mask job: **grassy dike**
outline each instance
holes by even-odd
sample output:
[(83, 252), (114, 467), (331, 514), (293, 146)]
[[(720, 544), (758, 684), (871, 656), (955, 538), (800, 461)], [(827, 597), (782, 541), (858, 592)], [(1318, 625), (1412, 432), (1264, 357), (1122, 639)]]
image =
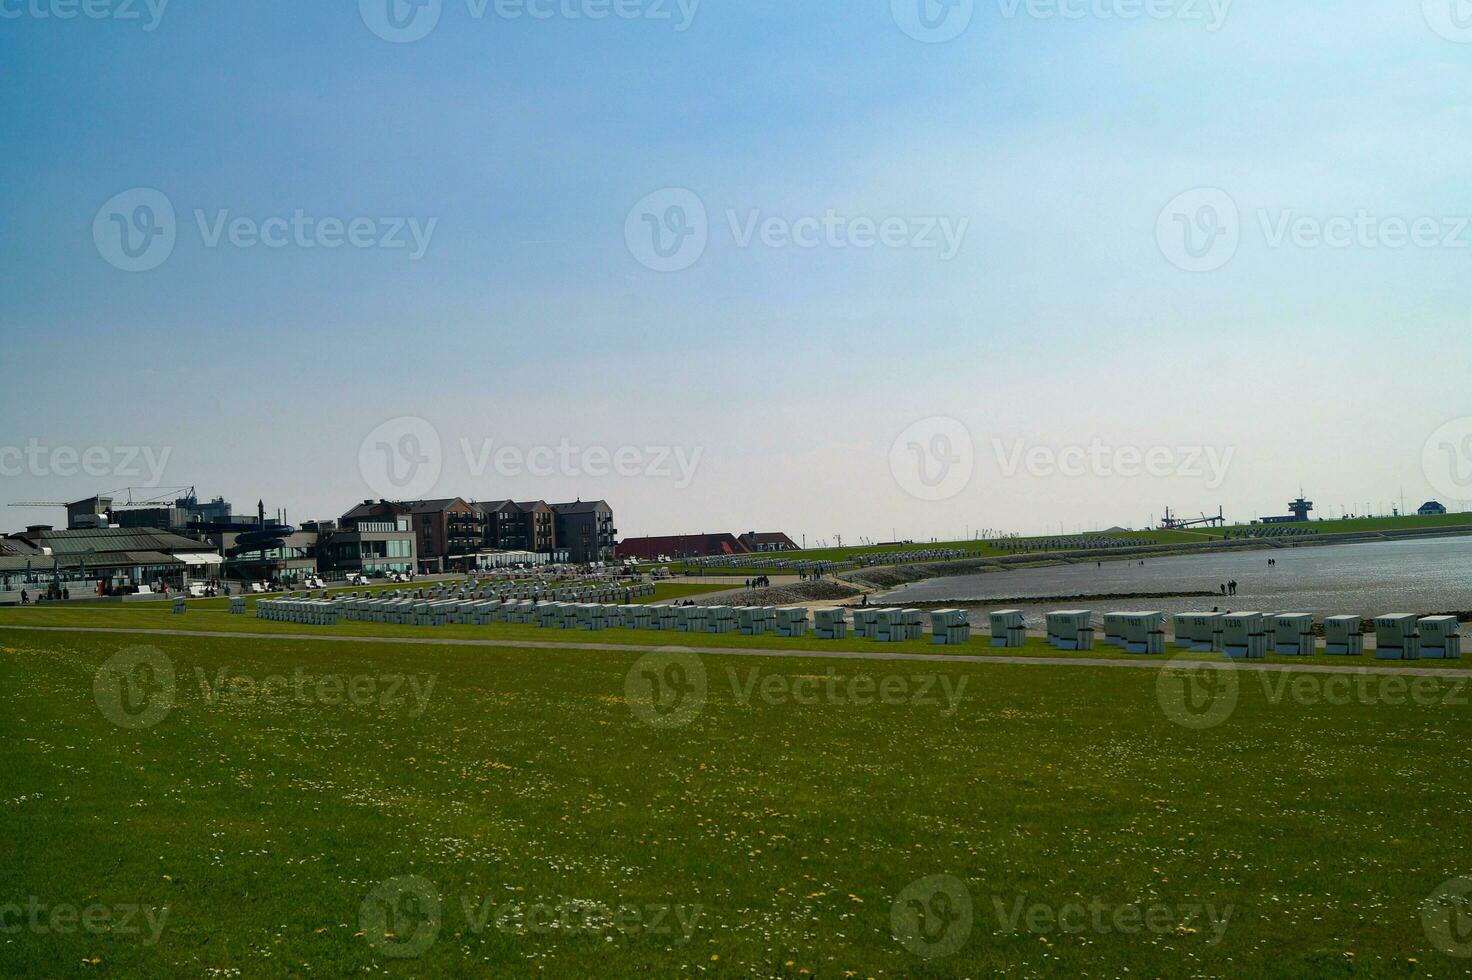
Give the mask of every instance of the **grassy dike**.
[[(793, 561), (823, 561), (847, 566), (858, 555), (881, 562), (886, 556), (919, 550), (954, 550), (963, 554), (953, 561), (1004, 560), (1009, 564), (1041, 563), (1071, 555), (1080, 560), (1098, 560), (1255, 547), (1267, 548), (1313, 546), (1407, 536), (1446, 534), (1472, 534), (1472, 514), (1461, 513), (1448, 515), (1388, 517), (1317, 521), (1295, 526), (1312, 532), (1301, 537), (1242, 539), (1239, 535), (1263, 528), (1246, 525), (1232, 525), (1222, 528), (1200, 527), (1181, 530), (1150, 530), (1119, 532), (1107, 536), (1143, 542), (1138, 548), (1112, 549), (1108, 552), (1078, 551), (1023, 551), (974, 540), (942, 542), (919, 542), (909, 545), (860, 546), (792, 551), (766, 555), (753, 555), (752, 559), (778, 558)], [(761, 573), (761, 568), (736, 565), (703, 568), (692, 563), (676, 562), (667, 566), (688, 574), (737, 575)], [(1057, 540), (1059, 536), (1039, 536), (1018, 539), (1018, 544), (1037, 548)], [(919, 563), (931, 568), (944, 569), (946, 563)], [(1090, 535), (1064, 535), (1069, 539), (1079, 539)], [(657, 567), (646, 562), (644, 568)]]
[[(1472, 865), (1472, 847), (1455, 824), (1471, 788), (1466, 699), (1367, 695), (1325, 700), (1244, 679), (1228, 715), (1201, 729), (1183, 726), (1163, 702), (1155, 670), (722, 657), (713, 644), (673, 661), (645, 653), (353, 642), (29, 632), (0, 629), (0, 728), (8, 751), (0, 791), (12, 851), (0, 869), (0, 905), (152, 910), (137, 932), (24, 928), (0, 937), (0, 976), (94, 971), (119, 976), (298, 976), (327, 961), (339, 972), (419, 976), (550, 975), (977, 976), (1003, 971), (1027, 975), (1390, 976), (1461, 974), (1422, 922), (1425, 897)], [(100, 683), (117, 654), (140, 646), (174, 673), (174, 689), (159, 715), (157, 672), (136, 692)], [(652, 715), (636, 689), (648, 675), (669, 679), (672, 662), (704, 684), (673, 716)], [(161, 618), (197, 627), (210, 613)]]

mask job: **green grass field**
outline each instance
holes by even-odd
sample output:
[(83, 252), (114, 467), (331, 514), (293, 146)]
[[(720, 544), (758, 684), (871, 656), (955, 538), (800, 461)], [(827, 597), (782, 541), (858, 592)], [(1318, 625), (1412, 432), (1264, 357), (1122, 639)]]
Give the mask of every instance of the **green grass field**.
[[(8, 750), (0, 790), (12, 850), (0, 870), (0, 930), (0, 975), (239, 976), (375, 973), (403, 976), (985, 976), (1465, 976), (1464, 936), (1442, 912), (1424, 916), (1426, 897), (1472, 868), (1472, 850), (1457, 823), (1472, 785), (1463, 679), (1360, 678), (1346, 697), (1321, 676), (1248, 671), (1198, 676), (1111, 667), (789, 659), (721, 654), (719, 637), (612, 630), (591, 634), (513, 627), (296, 627), (200, 609), (179, 617), (155, 609), (0, 609), (0, 624), (283, 631), (272, 639), (0, 630), (0, 724)], [(365, 628), (387, 635), (681, 644), (688, 652), (545, 649), (309, 641), (297, 634)], [(895, 651), (898, 645), (737, 637), (740, 646)], [(1206, 713), (1185, 713), (1171, 691), (1205, 698)]]
[[(1307, 528), (1317, 534), (1334, 534), (1414, 530), (1432, 528), (1472, 525), (1472, 514), (1462, 513), (1429, 516), (1409, 515), (1397, 517), (1372, 517), (1347, 520), (1312, 520), (1306, 524), (1297, 526)], [(1254, 530), (1251, 525), (1234, 525), (1226, 528), (1194, 528), (1182, 533), (1196, 533), (1212, 537), (1223, 537), (1226, 532)]]

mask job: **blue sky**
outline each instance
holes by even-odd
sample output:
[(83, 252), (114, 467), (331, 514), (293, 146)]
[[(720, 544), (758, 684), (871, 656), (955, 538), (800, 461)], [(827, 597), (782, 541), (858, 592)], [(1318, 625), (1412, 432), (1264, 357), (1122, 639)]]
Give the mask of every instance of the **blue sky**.
[[(601, 0), (558, 0), (545, 19), (445, 0), (427, 37), (393, 44), (369, 29), (374, 1), (224, 5), (171, 0), (150, 31), (147, 5), (94, 0), (108, 18), (57, 19), (67, 0), (0, 2), (0, 174), (6, 202), (0, 226), (0, 447), (147, 448), (169, 453), (161, 481), (327, 517), (384, 488), (359, 465), (363, 440), (392, 419), (424, 419), (438, 438), (436, 495), (609, 498), (626, 534), (777, 527), (814, 540), (1141, 524), (1162, 508), (1276, 514), (1300, 486), (1331, 509), (1441, 496), (1466, 485), (1422, 460), (1471, 431), (1465, 387), (1472, 294), (1469, 158), (1472, 47), (1432, 1), (1228, 5), (1217, 24), (1205, 0), (1159, 0), (1155, 18), (1131, 0), (1056, 6), (977, 0), (955, 39), (928, 44), (903, 30), (905, 1), (698, 3), (689, 19), (674, 0), (624, 0), (633, 18), (588, 19)], [(176, 213), (174, 248), (156, 268), (132, 273), (110, 263), (93, 232), (103, 206), (138, 187), (160, 191)], [(252, 227), (299, 213), (310, 220), (370, 221), (377, 242), (401, 219), (429, 230), (426, 249), (209, 243), (216, 223), (244, 217)], [(687, 268), (656, 272), (625, 239), (632, 208), (671, 188), (691, 192), (704, 210), (705, 247)], [(1235, 207), (1239, 244), (1210, 271), (1185, 270), (1161, 211), (1200, 189), (1220, 189)], [(935, 418), (959, 422), (972, 475), (938, 500), (915, 490), (896, 442), (909, 427)], [(524, 452), (559, 444), (640, 451), (638, 475), (602, 475), (595, 461), (547, 475), (474, 463), (486, 440)], [(70, 498), (143, 481), (121, 464), (93, 478), (50, 463), (7, 468), (0, 448), (0, 501)], [(1004, 458), (1019, 446), (1055, 457), (1081, 447), (1171, 451), (1159, 472), (1059, 474), (1043, 463), (1009, 471)], [(784, 245), (780, 232), (832, 213), (840, 223), (899, 221), (904, 245)], [(1319, 245), (1311, 233), (1365, 213), (1377, 247)], [(1436, 245), (1389, 247), (1395, 222), (1435, 221)], [(953, 256), (915, 244), (933, 223), (965, 224)], [(699, 460), (688, 481), (656, 465), (662, 448)], [(1192, 470), (1193, 449), (1230, 460), (1219, 480)], [(775, 221), (776, 238), (740, 240), (751, 221)], [(11, 509), (6, 528), (48, 515)], [(1274, 237), (1302, 218), (1303, 236)]]

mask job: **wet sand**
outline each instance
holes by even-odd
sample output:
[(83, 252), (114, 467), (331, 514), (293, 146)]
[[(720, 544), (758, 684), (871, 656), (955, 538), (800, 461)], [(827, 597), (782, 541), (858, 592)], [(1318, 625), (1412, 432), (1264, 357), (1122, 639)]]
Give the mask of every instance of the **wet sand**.
[[(1388, 612), (1437, 613), (1472, 610), (1472, 538), (1446, 538), (1373, 542), (1320, 547), (1177, 556), (1150, 559), (1062, 565), (931, 579), (872, 597), (869, 602), (888, 605), (950, 603), (978, 612), (997, 607), (999, 600), (1026, 613), (1030, 625), (1040, 624), (1046, 611), (1069, 606), (1096, 609), (1142, 608), (1171, 612), (1222, 609), (1372, 616)], [(1163, 598), (1080, 601), (1066, 597), (1139, 595), (1151, 594)], [(1235, 580), (1239, 585), (1236, 596), (1219, 595), (1219, 585)], [(1211, 597), (1187, 594), (1209, 592)]]

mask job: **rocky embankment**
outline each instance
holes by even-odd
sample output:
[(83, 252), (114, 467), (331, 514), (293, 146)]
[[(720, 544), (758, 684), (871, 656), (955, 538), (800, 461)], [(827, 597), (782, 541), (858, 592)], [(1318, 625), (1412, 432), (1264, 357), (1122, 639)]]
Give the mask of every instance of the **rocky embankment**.
[(816, 580), (720, 594), (718, 599), (711, 599), (723, 605), (738, 606), (775, 606), (798, 605), (827, 602), (839, 603), (861, 596), (866, 590), (841, 581), (830, 579)]

